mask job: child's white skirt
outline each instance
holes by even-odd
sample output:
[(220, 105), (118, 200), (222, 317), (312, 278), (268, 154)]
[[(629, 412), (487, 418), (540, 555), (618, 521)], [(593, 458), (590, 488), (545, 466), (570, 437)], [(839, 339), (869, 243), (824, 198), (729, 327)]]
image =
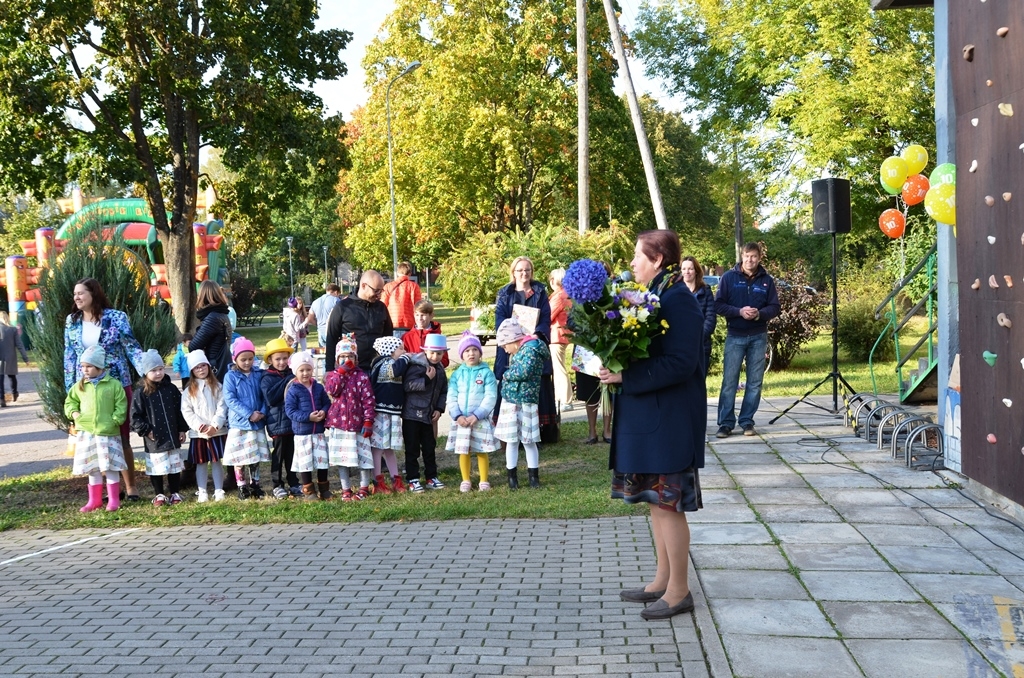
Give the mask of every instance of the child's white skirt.
[(385, 413), (377, 413), (374, 419), (372, 436), (370, 440), (371, 447), (379, 449), (390, 449), (396, 451), (404, 451), (404, 438), (402, 430), (402, 416)]
[(180, 450), (176, 449), (164, 452), (152, 453), (146, 453), (145, 466), (147, 476), (164, 476), (169, 474), (180, 473), (184, 470), (183, 458)]
[(85, 431), (77, 431), (75, 453), (73, 464), (73, 475), (87, 475), (98, 472), (122, 471), (127, 469), (120, 437), (95, 435)]
[(493, 425), (489, 419), (478, 420), (472, 427), (465, 427), (459, 426), (453, 422), (449, 433), (446, 447), (446, 451), (453, 451), (458, 454), (480, 454), (492, 452), (500, 448), (495, 438)]
[(372, 469), (373, 465), (370, 438), (365, 438), (361, 434), (334, 428), (327, 428), (327, 437), (330, 466), (357, 467), (363, 469)]
[(501, 405), (494, 436), (507, 443), (536, 443), (540, 441), (540, 428), (538, 408), (538, 404), (516, 404), (504, 401)]
[(325, 470), (329, 468), (329, 458), (327, 438), (324, 432), (306, 435), (294, 435), (294, 454), (291, 468), (291, 472), (311, 472), (315, 470)]
[(264, 429), (254, 430), (243, 430), (231, 428), (228, 433), (222, 463), (226, 466), (245, 466), (261, 462), (268, 462), (271, 457), (270, 447)]

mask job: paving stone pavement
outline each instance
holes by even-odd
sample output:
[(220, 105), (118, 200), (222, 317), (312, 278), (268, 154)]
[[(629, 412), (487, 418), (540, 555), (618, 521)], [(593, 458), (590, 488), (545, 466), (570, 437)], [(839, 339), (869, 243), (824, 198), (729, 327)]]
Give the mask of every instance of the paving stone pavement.
[(20, 531), (0, 533), (0, 675), (308, 676), (591, 675), (773, 678), (777, 676), (1024, 676), (1024, 532), (955, 489), (956, 474), (912, 471), (851, 433), (839, 418), (803, 404), (772, 426), (764, 423), (792, 402), (788, 397), (764, 400), (755, 437), (712, 438), (702, 476), (705, 509), (691, 516), (695, 612), (664, 622), (642, 622), (638, 606), (619, 602), (618, 589), (639, 585), (655, 566), (649, 524), (645, 517), (570, 521), (504, 520), (297, 526), (279, 525), (126, 530)]

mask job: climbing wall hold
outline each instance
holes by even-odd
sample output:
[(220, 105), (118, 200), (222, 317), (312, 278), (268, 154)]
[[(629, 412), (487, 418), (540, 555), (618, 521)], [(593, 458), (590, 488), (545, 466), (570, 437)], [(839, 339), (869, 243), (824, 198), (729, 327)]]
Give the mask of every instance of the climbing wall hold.
[(995, 275), (991, 275), (988, 281), (990, 288), (997, 289), (999, 288), (999, 285), (995, 277)]
[(1003, 399), (1002, 400), (1003, 404), (1008, 408), (1012, 407), (1013, 403), (1011, 399), (1005, 398)]
[(987, 236), (987, 241), (988, 239), (989, 244), (995, 244), (996, 240), (995, 236)]
[(972, 118), (971, 121), (972, 126), (977, 127), (979, 122), (979, 119), (977, 118)]
[(978, 290), (981, 286), (980, 279), (975, 279), (975, 281), (971, 284), (972, 289)]
[(993, 85), (993, 81), (991, 79), (987, 79), (989, 80), (986, 80), (986, 86), (990, 87)]
[(1010, 275), (1004, 275), (1004, 280), (1006, 283), (1007, 287), (1013, 287), (1013, 283), (1012, 278)]
[(999, 28), (996, 32), (997, 36), (1001, 37), (1005, 37), (1008, 33), (1009, 32), (1009, 28), (1004, 26)]
[(997, 443), (997, 439), (995, 435), (991, 433), (989, 433), (986, 438), (988, 443), (992, 444), (996, 444)]
[(1013, 116), (1013, 109), (1012, 104), (1008, 103), (999, 103), (998, 106), (999, 113), (1003, 115), (1009, 117)]
[(1012, 321), (1007, 317), (1005, 313), (999, 313), (997, 316), (997, 321), (998, 325), (1008, 328), (1012, 328)]
[(983, 352), (982, 356), (985, 362), (990, 366), (994, 366), (997, 359), (997, 354), (991, 352), (987, 350)]
[(985, 201), (986, 205), (991, 206), (995, 205), (995, 198), (992, 196), (985, 196)]
[(974, 57), (974, 50), (975, 46), (972, 44), (968, 44), (963, 47), (963, 58), (969, 62), (972, 62)]
[(975, 158), (975, 160), (973, 160), (971, 165), (968, 172), (975, 173), (978, 167), (978, 162)]
[(1010, 192), (1004, 192), (1002, 195), (1003, 200), (1007, 202), (1009, 202), (1010, 201), (1012, 197), (1012, 193)]

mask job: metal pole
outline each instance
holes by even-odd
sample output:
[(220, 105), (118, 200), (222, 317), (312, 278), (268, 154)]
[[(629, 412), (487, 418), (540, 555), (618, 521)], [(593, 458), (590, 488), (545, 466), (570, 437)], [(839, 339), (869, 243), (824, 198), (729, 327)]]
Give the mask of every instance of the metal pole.
[(292, 260), (292, 249), (293, 237), (289, 235), (286, 239), (288, 247), (289, 257), (289, 270), (290, 292), (290, 297), (294, 297), (293, 271)]
[(390, 81), (386, 89), (386, 116), (387, 130), (389, 183), (393, 260), (393, 279), (397, 278), (398, 257), (397, 252), (397, 240), (393, 162), (393, 146), (390, 107), (390, 93), (392, 85), (399, 79), (416, 69), (422, 64), (418, 61), (414, 61)]
[(324, 244), (323, 249), (324, 256), (325, 274), (325, 284), (330, 284), (330, 277), (327, 260), (328, 246)]
[(584, 234), (589, 227), (590, 196), (589, 187), (589, 141), (588, 66), (587, 45), (586, 0), (576, 0), (577, 24), (577, 92), (578, 114), (578, 229), (580, 234)]
[(603, 0), (603, 4), (621, 73), (626, 85), (626, 92), (635, 131), (644, 167), (652, 202), (652, 206), (658, 229), (667, 229), (667, 222), (659, 188), (652, 155), (642, 119), (638, 101), (633, 83), (630, 75), (628, 63), (624, 50), (618, 23), (611, 0)]

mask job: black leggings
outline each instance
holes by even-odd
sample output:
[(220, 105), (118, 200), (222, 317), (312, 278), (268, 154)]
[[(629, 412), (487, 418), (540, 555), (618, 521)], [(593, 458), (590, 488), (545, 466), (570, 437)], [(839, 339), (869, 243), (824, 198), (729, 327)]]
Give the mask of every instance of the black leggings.
[[(172, 474), (167, 474), (168, 489), (171, 494), (175, 494), (180, 492), (180, 473), (174, 473)], [(155, 494), (159, 495), (164, 493), (164, 476), (150, 476), (150, 478)]]
[[(307, 485), (312, 484), (312, 472), (299, 472), (299, 476), (302, 484)], [(317, 482), (328, 482), (328, 469), (317, 469)]]

